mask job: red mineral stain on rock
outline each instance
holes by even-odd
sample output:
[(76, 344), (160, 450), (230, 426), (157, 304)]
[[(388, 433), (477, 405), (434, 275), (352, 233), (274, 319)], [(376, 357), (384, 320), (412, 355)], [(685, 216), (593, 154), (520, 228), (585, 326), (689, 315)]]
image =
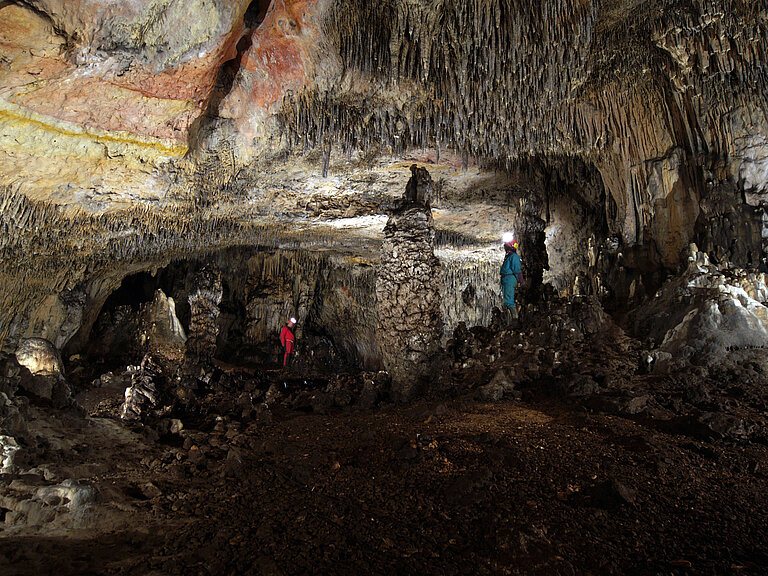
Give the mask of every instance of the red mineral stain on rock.
[[(306, 22), (304, 17), (316, 6), (316, 0), (297, 0), (293, 2), (278, 2), (267, 14), (262, 24), (252, 35), (252, 45), (243, 58), (242, 67), (253, 76), (249, 94), (236, 94), (229, 102), (233, 108), (237, 108), (237, 96), (242, 101), (247, 101), (249, 106), (266, 109), (280, 101), (287, 90), (296, 90), (307, 85), (307, 74), (306, 63), (309, 59), (309, 49), (318, 34), (315, 26)], [(237, 86), (233, 92), (244, 90)]]
[[(0, 85), (5, 99), (37, 113), (88, 128), (112, 132), (128, 132), (140, 137), (158, 138), (186, 142), (190, 125), (202, 113), (214, 87), (219, 68), (227, 61), (236, 56), (236, 44), (242, 33), (242, 21), (237, 21), (229, 32), (220, 38), (221, 43), (197, 57), (182, 62), (174, 67), (158, 71), (151, 65), (133, 61), (127, 69), (108, 60), (79, 67), (67, 61), (63, 48), (64, 39), (56, 34), (47, 20), (31, 11), (14, 5), (0, 7), (0, 19), (4, 22), (0, 34), (0, 55), (12, 63), (7, 71), (0, 70)], [(55, 22), (61, 18), (78, 30), (84, 26), (82, 7), (78, 3), (59, 14), (57, 6), (50, 7)]]

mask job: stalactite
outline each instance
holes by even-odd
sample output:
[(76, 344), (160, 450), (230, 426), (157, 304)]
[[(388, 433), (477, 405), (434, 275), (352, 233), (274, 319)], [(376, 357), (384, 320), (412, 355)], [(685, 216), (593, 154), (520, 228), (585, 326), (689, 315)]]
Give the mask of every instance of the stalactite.
[[(597, 165), (619, 206), (608, 225), (636, 242), (649, 239), (654, 218), (649, 166), (680, 148), (685, 162), (706, 173), (715, 161), (733, 159), (742, 124), (763, 126), (768, 115), (768, 26), (765, 20), (766, 0), (652, 0), (630, 3), (518, 0), (445, 0), (436, 2), (339, 0), (324, 14), (320, 33), (343, 67), (341, 81), (328, 90), (319, 90), (309, 78), (307, 89), (285, 95), (278, 118), (287, 147), (297, 153), (315, 152), (323, 177), (334, 167), (338, 153), (371, 152), (400, 155), (416, 148), (436, 148), (438, 161), (446, 150), (459, 154), (465, 169), (474, 161), (511, 170), (516, 159), (582, 157)], [(198, 150), (179, 186), (180, 203), (160, 208), (146, 205), (95, 216), (73, 208), (33, 202), (11, 184), (0, 191), (0, 271), (18, 291), (4, 291), (0, 339), (5, 339), (25, 297), (38, 301), (55, 288), (70, 286), (93, 272), (157, 261), (201, 248), (240, 244), (289, 249), (327, 245), (338, 238), (329, 233), (310, 230), (290, 233), (281, 226), (279, 208), (267, 205), (244, 209), (215, 208), (251, 187), (231, 140), (223, 137), (215, 149)], [(462, 237), (447, 236), (445, 242), (462, 243)]]
[[(657, 46), (662, 38), (689, 51), (694, 68), (685, 75), (701, 97), (697, 113), (683, 116), (683, 133), (703, 136), (688, 146), (709, 150), (701, 125), (711, 126), (737, 101), (755, 100), (764, 110), (768, 81), (765, 64), (768, 30), (757, 9), (735, 1), (681, 3), (675, 0), (653, 0), (619, 9), (601, 2), (575, 3), (563, 0), (548, 2), (545, 7), (529, 0), (506, 0), (412, 4), (401, 0), (382, 4), (348, 0), (338, 3), (325, 18), (324, 32), (336, 45), (347, 73), (381, 85), (353, 104), (346, 92), (316, 94), (311, 88), (298, 97), (285, 99), (281, 116), (288, 127), (297, 124), (287, 120), (301, 116), (314, 119), (303, 129), (332, 140), (364, 150), (374, 143), (381, 153), (399, 153), (409, 148), (446, 146), (470, 157), (504, 162), (522, 154), (587, 154), (603, 148), (608, 134), (635, 147), (621, 152), (632, 159), (654, 158), (666, 148), (656, 140), (654, 123), (633, 117), (638, 102), (658, 102), (660, 94), (670, 91), (662, 79), (679, 74), (667, 54)], [(385, 99), (386, 87), (416, 81), (408, 103), (400, 109)], [(729, 39), (729, 49), (720, 46), (720, 37)], [(324, 117), (345, 119), (329, 125)]]

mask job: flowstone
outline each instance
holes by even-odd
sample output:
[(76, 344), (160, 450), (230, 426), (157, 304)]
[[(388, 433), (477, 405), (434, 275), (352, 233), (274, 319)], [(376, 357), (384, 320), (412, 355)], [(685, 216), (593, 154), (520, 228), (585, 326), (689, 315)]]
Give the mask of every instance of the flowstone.
[(658, 291), (653, 298), (632, 312), (633, 331), (649, 345), (649, 350), (643, 359), (649, 370), (657, 374), (670, 374), (696, 366), (711, 369), (719, 368), (733, 351), (768, 347), (768, 279), (765, 274), (724, 265), (717, 266), (711, 262), (706, 252), (701, 251), (692, 243), (687, 250), (688, 267), (679, 276), (669, 279)]
[(63, 376), (63, 367), (60, 355), (58, 351), (52, 343), (47, 340), (40, 338), (29, 338), (22, 341), (16, 351), (16, 358), (20, 365), (25, 366), (33, 375), (54, 376)]

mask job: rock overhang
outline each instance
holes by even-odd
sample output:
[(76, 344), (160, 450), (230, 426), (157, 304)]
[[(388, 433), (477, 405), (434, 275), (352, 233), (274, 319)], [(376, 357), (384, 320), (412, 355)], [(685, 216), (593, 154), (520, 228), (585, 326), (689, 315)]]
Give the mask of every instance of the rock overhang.
[[(572, 267), (586, 268), (588, 239), (620, 238), (624, 247), (652, 245), (653, 266), (674, 268), (686, 243), (703, 235), (721, 241), (727, 227), (720, 212), (704, 210), (710, 189), (733, 190), (736, 206), (743, 187), (754, 210), (763, 210), (765, 121), (764, 113), (766, 7), (724, 1), (712, 6), (695, 2), (682, 11), (676, 2), (554, 2), (544, 10), (525, 0), (498, 0), (488, 3), (394, 3), (386, 10), (361, 1), (205, 2), (183, 8), (176, 2), (93, 2), (73, 4), (44, 0), (27, 3), (5, 2), (0, 9), (7, 18), (0, 70), (1, 170), (10, 197), (22, 196), (41, 210), (4, 213), (13, 230), (14, 254), (47, 255), (47, 268), (56, 267), (56, 248), (33, 230), (51, 225), (67, 232), (65, 241), (79, 254), (60, 253), (58, 266), (87, 272), (57, 273), (56, 286), (75, 284), (99, 265), (86, 263), (88, 253), (99, 254), (99, 238), (108, 240), (107, 255), (126, 270), (201, 248), (261, 241), (266, 246), (332, 250), (375, 259), (385, 213), (406, 182), (410, 163), (427, 166), (439, 188), (434, 210), (440, 252), (446, 258), (491, 260), (499, 235), (532, 215), (543, 221), (558, 290), (573, 281)], [(3, 259), (11, 277), (16, 266)]]

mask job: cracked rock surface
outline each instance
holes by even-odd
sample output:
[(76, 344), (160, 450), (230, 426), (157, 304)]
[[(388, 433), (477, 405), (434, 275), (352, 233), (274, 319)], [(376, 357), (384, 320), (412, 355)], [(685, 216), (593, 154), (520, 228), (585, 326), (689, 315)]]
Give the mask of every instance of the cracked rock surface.
[(413, 175), (407, 186), (401, 203), (390, 217), (384, 230), (384, 239), (376, 283), (376, 302), (378, 318), (377, 336), (384, 366), (391, 374), (399, 392), (405, 400), (411, 397), (419, 378), (429, 373), (431, 362), (439, 349), (443, 330), (440, 309), (442, 288), (439, 262), (434, 253), (434, 226), (429, 202), (432, 188), (432, 180), (427, 171), (414, 165), (412, 169)]

